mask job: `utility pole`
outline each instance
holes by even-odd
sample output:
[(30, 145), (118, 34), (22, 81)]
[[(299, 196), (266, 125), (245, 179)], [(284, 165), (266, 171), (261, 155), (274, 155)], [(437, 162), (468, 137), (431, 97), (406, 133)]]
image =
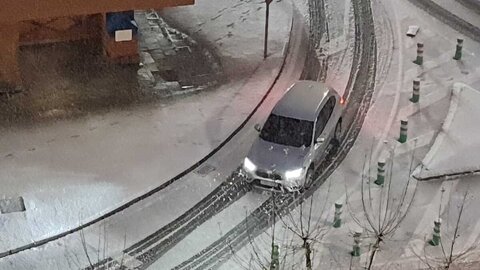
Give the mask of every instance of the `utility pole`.
[(266, 6), (266, 13), (265, 30), (264, 47), (264, 59), (268, 58), (267, 57), (268, 45), (268, 31), (269, 13), (269, 6), (272, 1), (273, 0), (265, 0)]

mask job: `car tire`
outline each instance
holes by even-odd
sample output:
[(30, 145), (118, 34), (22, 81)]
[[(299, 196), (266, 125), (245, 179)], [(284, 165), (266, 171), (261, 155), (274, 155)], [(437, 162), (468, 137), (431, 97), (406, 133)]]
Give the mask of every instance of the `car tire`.
[(312, 185), (314, 178), (314, 171), (312, 166), (310, 166), (306, 173), (303, 188), (303, 190), (309, 189)]
[(340, 139), (342, 132), (342, 119), (340, 118), (336, 125), (334, 132), (334, 136), (332, 141), (332, 145), (335, 147), (339, 147), (340, 145)]

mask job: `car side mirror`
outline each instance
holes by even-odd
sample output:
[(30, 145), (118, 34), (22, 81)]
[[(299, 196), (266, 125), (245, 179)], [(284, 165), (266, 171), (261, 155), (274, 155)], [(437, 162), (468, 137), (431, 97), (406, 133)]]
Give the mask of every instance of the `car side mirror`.
[(316, 139), (315, 142), (317, 144), (321, 144), (325, 142), (325, 138), (321, 137), (320, 137)]
[(261, 131), (261, 128), (260, 123), (259, 125), (258, 123), (254, 125), (254, 129), (259, 132)]

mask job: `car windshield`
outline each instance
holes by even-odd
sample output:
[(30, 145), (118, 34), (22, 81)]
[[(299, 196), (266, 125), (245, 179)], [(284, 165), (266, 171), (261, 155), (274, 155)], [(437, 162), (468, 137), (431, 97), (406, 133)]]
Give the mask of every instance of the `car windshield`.
[(309, 147), (312, 139), (313, 125), (312, 121), (301, 120), (277, 115), (271, 114), (267, 120), (260, 134), (260, 138), (266, 141), (278, 144), (296, 147), (300, 147), (302, 146)]

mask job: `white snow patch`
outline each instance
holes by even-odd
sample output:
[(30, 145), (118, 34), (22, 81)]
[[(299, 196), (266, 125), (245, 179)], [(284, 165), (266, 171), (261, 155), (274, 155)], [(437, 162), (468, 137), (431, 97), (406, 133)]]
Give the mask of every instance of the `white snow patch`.
[(456, 173), (480, 169), (480, 138), (474, 134), (479, 134), (480, 128), (477, 124), (478, 115), (480, 115), (480, 108), (478, 105), (480, 101), (480, 92), (462, 83), (455, 83), (452, 95), (450, 107), (449, 111), (440, 133), (437, 137), (431, 149), (423, 161), (423, 167), (418, 167), (414, 174), (416, 177), (421, 178), (429, 177), (451, 173)]

